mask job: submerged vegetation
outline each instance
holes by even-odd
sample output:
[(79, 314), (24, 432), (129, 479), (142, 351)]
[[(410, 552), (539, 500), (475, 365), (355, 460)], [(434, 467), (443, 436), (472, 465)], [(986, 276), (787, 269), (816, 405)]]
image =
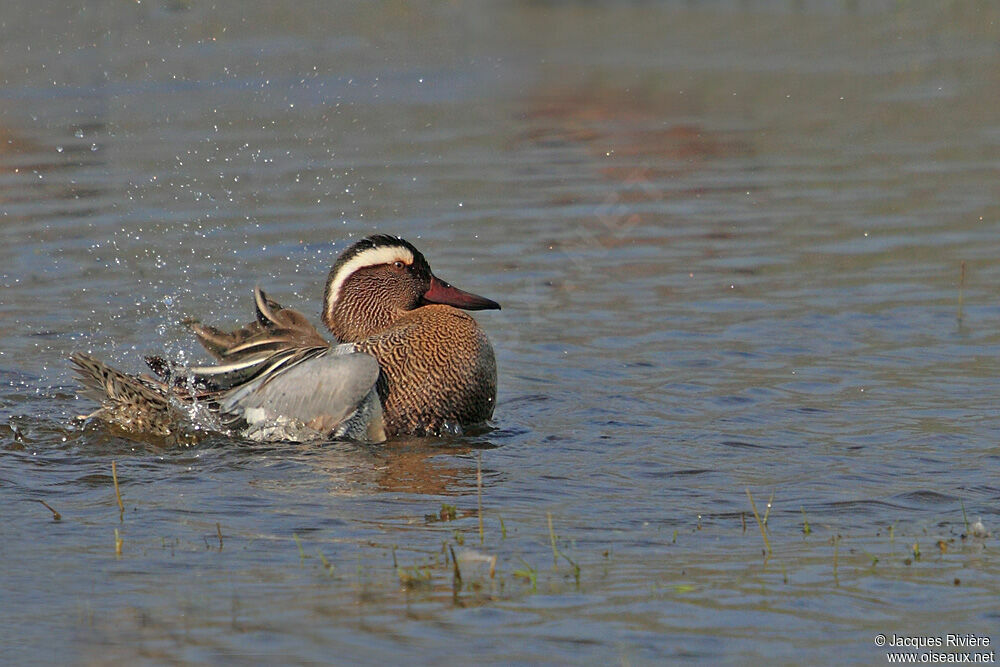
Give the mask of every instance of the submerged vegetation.
[[(341, 459), (331, 458), (333, 475), (324, 466), (327, 452), (309, 452), (289, 464), (289, 451), (255, 450), (253, 476), (215, 487), (219, 492), (186, 499), (184, 482), (167, 495), (144, 470), (176, 479), (186, 475), (203, 490), (213, 482), (215, 451), (204, 448), (176, 454), (179, 465), (151, 462), (148, 455), (99, 460), (88, 476), (94, 487), (88, 505), (54, 492), (38, 503), (24, 503), (37, 527), (96, 541), (83, 561), (115, 573), (115, 584), (142, 590), (152, 581), (166, 582), (150, 609), (133, 602), (138, 614), (177, 632), (171, 614), (193, 615), (194, 624), (287, 629), (282, 609), (293, 609), (299, 620), (332, 620), (333, 627), (382, 628), (412, 621), (475, 623), (514, 612), (533, 617), (558, 607), (552, 618), (603, 618), (660, 634), (703, 623), (716, 628), (728, 610), (848, 622), (853, 610), (871, 605), (892, 606), (898, 590), (953, 591), (950, 604), (972, 600), (977, 609), (996, 596), (1000, 567), (989, 528), (975, 513), (983, 509), (954, 496), (949, 510), (924, 523), (903, 516), (884, 523), (847, 511), (798, 497), (785, 502), (781, 487), (737, 487), (724, 511), (663, 505), (660, 519), (621, 506), (612, 519), (577, 512), (574, 505), (512, 505), (509, 487), (495, 483), (497, 473), (483, 468), (480, 452), (436, 450), (442, 468), (452, 475), (453, 486), (432, 494), (349, 493), (340, 498), (332, 485), (343, 476)], [(343, 509), (357, 502), (379, 510), (370, 518)], [(332, 490), (310, 495), (288, 487), (303, 483), (317, 490), (317, 480)], [(196, 597), (177, 583), (179, 575), (205, 592)], [(231, 469), (232, 452), (226, 450), (224, 471)], [(252, 509), (263, 489), (268, 502)], [(477, 610), (485, 616), (470, 619), (466, 610)], [(253, 511), (232, 512), (230, 502)], [(116, 596), (110, 585), (97, 593)]]
[[(331, 549), (342, 555), (344, 542), (335, 535), (313, 536), (306, 541), (295, 531), (288, 537), (300, 568), (316, 570), (324, 579), (354, 586), (365, 599), (385, 598), (395, 589), (406, 595), (443, 596), (462, 606), (529, 595), (583, 592), (623, 577), (648, 576), (651, 596), (699, 597), (714, 588), (713, 578), (742, 562), (747, 581), (770, 587), (824, 582), (839, 588), (847, 575), (856, 582), (874, 576), (888, 579), (905, 578), (915, 565), (926, 569), (923, 576), (956, 586), (962, 583), (956, 572), (966, 565), (960, 560), (973, 553), (983, 565), (994, 562), (982, 522), (969, 523), (964, 504), (960, 501), (961, 521), (942, 521), (940, 533), (918, 528), (907, 535), (908, 549), (898, 551), (896, 522), (867, 535), (810, 523), (804, 508), (785, 510), (776, 506), (773, 491), (762, 516), (750, 488), (745, 489), (749, 512), (757, 524), (763, 546), (756, 557), (746, 534), (746, 513), (695, 516), (687, 522), (664, 522), (651, 536), (660, 543), (660, 558), (640, 563), (618, 554), (629, 551), (627, 542), (600, 550), (589, 550), (576, 544), (585, 531), (569, 528), (577, 537), (568, 539), (555, 530), (560, 523), (573, 524), (573, 516), (560, 521), (552, 513), (518, 519), (518, 539), (508, 539), (508, 520), (484, 506), (481, 461), (477, 458), (475, 508), (443, 502), (438, 510), (423, 515), (421, 531), (440, 536), (438, 548), (428, 549), (423, 538), (389, 545), (372, 539), (354, 544), (358, 564), (355, 571), (337, 565), (337, 555), (328, 558)], [(127, 529), (117, 461), (111, 463), (111, 476), (114, 504), (118, 514), (114, 529), (114, 558), (139, 558), (151, 548), (147, 543), (127, 553), (123, 550)], [(283, 542), (282, 536), (250, 536), (226, 530), (227, 541), (249, 548), (255, 543)], [(214, 522), (211, 533), (201, 535), (207, 548), (222, 554), (224, 545), (222, 522)], [(933, 558), (921, 551), (920, 540), (930, 540), (937, 546)], [(160, 539), (160, 547), (174, 552), (183, 541)], [(734, 549), (722, 555), (710, 544), (720, 540)], [(543, 567), (542, 544), (551, 552), (551, 567)], [(59, 522), (63, 517), (45, 501), (40, 501)], [(478, 536), (478, 549), (466, 546), (470, 535)], [(776, 531), (772, 524), (775, 516), (781, 517)]]

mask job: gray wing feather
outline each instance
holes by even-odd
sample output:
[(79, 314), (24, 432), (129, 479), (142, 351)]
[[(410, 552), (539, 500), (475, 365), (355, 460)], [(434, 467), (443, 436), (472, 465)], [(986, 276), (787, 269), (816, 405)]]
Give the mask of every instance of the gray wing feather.
[(327, 428), (332, 428), (354, 414), (371, 392), (379, 376), (379, 367), (375, 358), (365, 353), (353, 351), (351, 345), (342, 345), (308, 358), (272, 374), (266, 373), (251, 382), (225, 393), (219, 407), (225, 412), (242, 415), (249, 421), (284, 418), (294, 419), (304, 424), (322, 424)]

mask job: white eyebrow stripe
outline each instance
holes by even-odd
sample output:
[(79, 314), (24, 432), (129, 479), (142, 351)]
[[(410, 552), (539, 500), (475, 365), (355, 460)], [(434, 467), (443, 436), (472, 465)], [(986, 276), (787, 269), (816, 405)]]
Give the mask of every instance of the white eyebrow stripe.
[(327, 313), (332, 316), (333, 306), (339, 298), (342, 287), (347, 278), (359, 269), (369, 266), (374, 266), (401, 261), (408, 265), (413, 265), (414, 257), (410, 250), (401, 246), (383, 246), (364, 250), (341, 266), (331, 283), (328, 302), (325, 304)]

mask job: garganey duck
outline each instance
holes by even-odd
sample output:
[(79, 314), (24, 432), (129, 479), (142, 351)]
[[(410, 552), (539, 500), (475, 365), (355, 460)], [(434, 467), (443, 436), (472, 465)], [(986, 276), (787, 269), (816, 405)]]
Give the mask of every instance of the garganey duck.
[(86, 395), (100, 402), (102, 407), (85, 418), (96, 417), (129, 434), (172, 439), (184, 431), (193, 409), (206, 408), (218, 430), (260, 441), (346, 438), (374, 443), (396, 435), (437, 435), (481, 423), (492, 417), (496, 393), (496, 361), (490, 341), (473, 318), (461, 310), (500, 309), (496, 302), (458, 289), (434, 276), (424, 256), (408, 241), (386, 235), (373, 235), (356, 242), (341, 254), (330, 271), (325, 288), (322, 319), (339, 344), (331, 345), (302, 314), (279, 305), (255, 288), (256, 321), (229, 333), (192, 321), (191, 327), (201, 344), (217, 359), (219, 365), (183, 368), (156, 356), (145, 360), (158, 377), (125, 374), (84, 353), (71, 355)]

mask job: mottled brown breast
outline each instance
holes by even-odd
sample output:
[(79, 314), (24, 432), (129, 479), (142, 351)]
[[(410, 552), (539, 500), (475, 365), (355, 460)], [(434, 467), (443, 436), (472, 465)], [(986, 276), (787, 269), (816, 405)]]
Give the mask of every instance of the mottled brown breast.
[(383, 401), (386, 432), (390, 435), (410, 434), (417, 435), (439, 434), (443, 428), (454, 425), (467, 426), (485, 421), (492, 416), (496, 394), (496, 364), (493, 349), (485, 334), (471, 316), (450, 306), (430, 305), (414, 310), (401, 317), (388, 329), (357, 343), (357, 348), (376, 356), (382, 371), (378, 389)]

